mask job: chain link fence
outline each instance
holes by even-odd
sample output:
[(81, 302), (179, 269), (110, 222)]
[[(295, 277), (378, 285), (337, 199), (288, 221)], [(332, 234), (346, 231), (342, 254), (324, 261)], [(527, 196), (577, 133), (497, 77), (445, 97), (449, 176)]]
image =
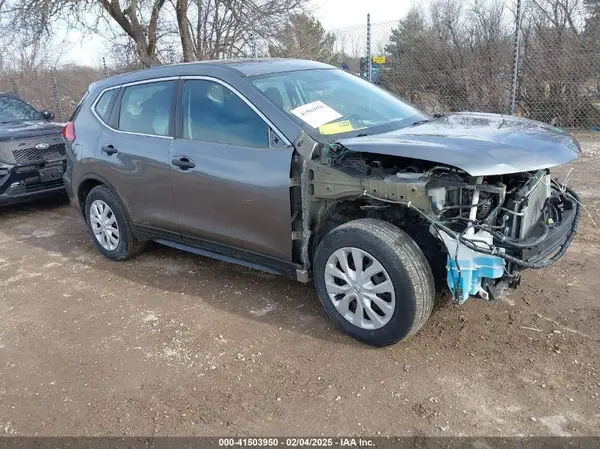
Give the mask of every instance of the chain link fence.
[[(600, 5), (594, 10), (585, 7), (561, 10), (570, 4), (567, 0), (539, 0), (530, 2), (511, 13), (501, 8), (494, 9), (494, 3), (475, 3), (480, 9), (440, 7), (459, 3), (447, 2), (433, 3), (429, 11), (412, 11), (405, 19), (368, 25), (334, 30), (342, 65), (350, 71), (367, 78), (368, 69), (364, 69), (370, 32), (371, 73), (372, 81), (397, 94), (429, 113), (446, 113), (456, 111), (470, 111), (515, 114), (563, 127), (600, 130)], [(517, 16), (520, 22), (519, 37), (515, 40)]]
[[(401, 20), (364, 24), (328, 31), (335, 36), (335, 49), (341, 68), (369, 79), (373, 82), (397, 94), (431, 114), (467, 111), (514, 114), (568, 128), (600, 130), (600, 0), (521, 0), (514, 0), (514, 11), (506, 7), (512, 0), (473, 0), (468, 4), (458, 0), (433, 0), (427, 8), (413, 9)], [(67, 67), (0, 78), (0, 91), (11, 91), (18, 87), (19, 94), (37, 107), (49, 108), (66, 118), (91, 82), (122, 71), (108, 66), (103, 58), (100, 68)], [(173, 49), (168, 63), (176, 60)], [(372, 55), (370, 68), (367, 56)]]

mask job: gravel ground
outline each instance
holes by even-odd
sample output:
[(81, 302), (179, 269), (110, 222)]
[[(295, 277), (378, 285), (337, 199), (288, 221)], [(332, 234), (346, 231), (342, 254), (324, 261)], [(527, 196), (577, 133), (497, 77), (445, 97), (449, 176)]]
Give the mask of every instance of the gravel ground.
[(3, 209), (0, 218), (0, 435), (323, 435), (433, 435), (437, 436), (600, 435), (600, 302), (600, 233), (593, 220), (600, 224), (600, 142), (597, 134), (580, 136), (585, 154), (578, 162), (560, 170), (562, 177), (573, 167), (570, 183), (580, 191), (590, 216), (584, 216), (581, 232), (565, 258), (549, 270), (526, 272), (521, 288), (500, 304), (490, 305), (476, 300), (457, 307), (442, 298), (423, 330), (406, 342), (379, 350), (365, 346), (338, 332), (322, 312), (312, 288), (284, 279), (157, 246), (128, 263), (113, 263), (99, 256), (80, 220), (63, 199)]

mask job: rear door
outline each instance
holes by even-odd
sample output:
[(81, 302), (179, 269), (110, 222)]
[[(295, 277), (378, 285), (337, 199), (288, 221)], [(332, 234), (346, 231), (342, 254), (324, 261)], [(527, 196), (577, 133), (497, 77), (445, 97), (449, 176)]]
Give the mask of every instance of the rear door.
[[(166, 234), (173, 239), (179, 239), (178, 225), (170, 179), (170, 163), (169, 156), (170, 146), (173, 139), (175, 103), (177, 78), (139, 82), (121, 87), (114, 108), (98, 142), (97, 156), (99, 161), (97, 173), (108, 181), (117, 191), (124, 203), (133, 223), (145, 232)], [(102, 110), (102, 95), (94, 106), (100, 114)]]
[(209, 241), (285, 260), (291, 260), (291, 242), (290, 171), (293, 148), (286, 140), (249, 101), (231, 86), (216, 78), (206, 77), (190, 77), (181, 81), (181, 105), (178, 115), (178, 134), (171, 147), (172, 183), (180, 226), (184, 241), (197, 246), (205, 246)]

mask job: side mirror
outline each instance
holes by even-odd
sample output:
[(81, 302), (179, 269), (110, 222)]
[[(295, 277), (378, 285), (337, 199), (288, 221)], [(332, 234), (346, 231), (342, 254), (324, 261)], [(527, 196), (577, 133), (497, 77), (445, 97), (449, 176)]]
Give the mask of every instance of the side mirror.
[(45, 109), (41, 111), (41, 113), (44, 119), (49, 121), (55, 118), (54, 114), (50, 111), (46, 109)]

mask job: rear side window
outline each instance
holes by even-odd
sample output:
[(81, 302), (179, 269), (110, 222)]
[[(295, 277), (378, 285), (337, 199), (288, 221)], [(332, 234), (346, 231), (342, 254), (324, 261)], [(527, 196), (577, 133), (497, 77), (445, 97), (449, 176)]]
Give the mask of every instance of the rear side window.
[(98, 115), (104, 122), (108, 122), (108, 118), (110, 114), (109, 106), (112, 104), (112, 101), (117, 94), (119, 89), (113, 89), (103, 93), (96, 104), (95, 111)]
[(142, 134), (165, 136), (169, 135), (170, 119), (170, 113), (174, 92), (174, 81), (163, 81), (161, 82), (153, 82), (127, 87), (124, 92), (121, 100), (118, 129), (123, 131)]

